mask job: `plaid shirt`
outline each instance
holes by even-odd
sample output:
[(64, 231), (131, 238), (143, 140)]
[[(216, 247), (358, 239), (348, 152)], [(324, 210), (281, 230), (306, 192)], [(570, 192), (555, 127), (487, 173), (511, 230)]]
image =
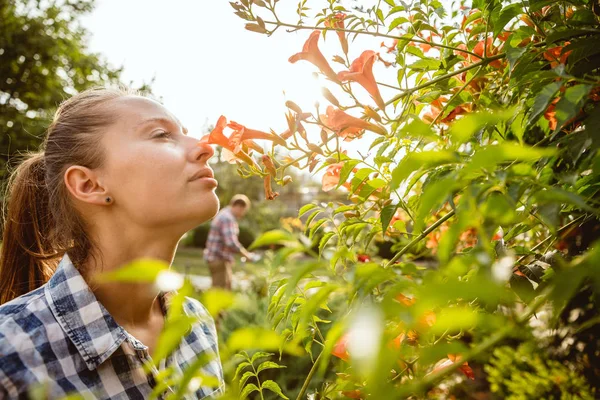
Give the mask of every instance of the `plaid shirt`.
[[(150, 360), (148, 348), (119, 326), (94, 295), (66, 254), (54, 274), (47, 284), (0, 307), (0, 399), (27, 398), (27, 389), (45, 383), (51, 400), (72, 393), (76, 393), (92, 399), (147, 399), (156, 385), (156, 369), (147, 375), (143, 370), (143, 364)], [(199, 355), (205, 354), (215, 357), (199, 371), (207, 376), (216, 376), (221, 384), (218, 388), (198, 387), (185, 399), (199, 399), (220, 394), (224, 391), (223, 374), (218, 354), (216, 330), (213, 322), (205, 308), (196, 300), (187, 298), (183, 308), (188, 315), (201, 317), (163, 364), (167, 368), (171, 368), (178, 374), (199, 359)], [(161, 300), (164, 312), (166, 307)], [(166, 394), (174, 389), (168, 388)]]
[(209, 262), (217, 260), (233, 261), (235, 254), (240, 252), (243, 248), (238, 239), (239, 229), (236, 218), (231, 212), (231, 208), (228, 206), (221, 210), (216, 217), (212, 220), (204, 254), (204, 259)]

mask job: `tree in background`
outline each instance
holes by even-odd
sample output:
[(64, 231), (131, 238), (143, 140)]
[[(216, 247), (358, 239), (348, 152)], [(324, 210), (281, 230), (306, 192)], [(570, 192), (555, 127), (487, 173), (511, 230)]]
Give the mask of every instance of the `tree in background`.
[[(100, 55), (87, 51), (86, 42), (88, 33), (79, 23), (79, 18), (94, 8), (94, 0), (58, 0), (48, 1), (0, 0), (0, 185), (4, 186), (9, 170), (18, 160), (16, 156), (22, 151), (35, 149), (40, 145), (44, 133), (58, 104), (75, 93), (96, 85), (118, 84), (122, 68), (112, 68)], [(140, 90), (147, 91), (148, 87), (144, 85)]]

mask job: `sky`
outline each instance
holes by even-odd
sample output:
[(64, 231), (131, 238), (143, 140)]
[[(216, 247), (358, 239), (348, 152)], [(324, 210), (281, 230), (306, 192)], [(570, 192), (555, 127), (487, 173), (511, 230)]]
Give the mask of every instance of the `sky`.
[[(154, 79), (153, 92), (162, 97), (164, 105), (178, 117), (194, 135), (200, 135), (208, 124), (214, 124), (221, 114), (244, 125), (257, 129), (283, 131), (286, 126), (284, 114), (286, 100), (293, 100), (302, 106), (310, 107), (318, 98), (319, 86), (311, 74), (316, 69), (306, 62), (291, 64), (286, 60), (293, 54), (299, 52), (310, 31), (292, 33), (278, 32), (271, 37), (244, 30), (245, 21), (234, 15), (228, 0), (97, 0), (97, 9), (83, 19), (83, 25), (90, 31), (89, 50), (102, 53), (113, 66), (124, 66), (123, 81), (137, 84)], [(295, 1), (281, 0), (282, 10), (293, 21)]]

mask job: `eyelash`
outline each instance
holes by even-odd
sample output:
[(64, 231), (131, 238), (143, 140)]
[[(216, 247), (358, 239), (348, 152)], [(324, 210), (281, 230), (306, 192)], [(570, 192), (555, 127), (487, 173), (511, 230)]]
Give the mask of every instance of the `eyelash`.
[(171, 132), (163, 131), (153, 137), (156, 138), (170, 138), (172, 136)]

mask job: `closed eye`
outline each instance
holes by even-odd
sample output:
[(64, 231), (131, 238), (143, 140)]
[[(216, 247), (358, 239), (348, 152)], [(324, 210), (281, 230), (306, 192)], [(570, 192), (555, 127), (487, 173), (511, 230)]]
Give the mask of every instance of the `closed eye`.
[(171, 132), (165, 131), (161, 131), (152, 137), (155, 138), (170, 138), (172, 136)]

